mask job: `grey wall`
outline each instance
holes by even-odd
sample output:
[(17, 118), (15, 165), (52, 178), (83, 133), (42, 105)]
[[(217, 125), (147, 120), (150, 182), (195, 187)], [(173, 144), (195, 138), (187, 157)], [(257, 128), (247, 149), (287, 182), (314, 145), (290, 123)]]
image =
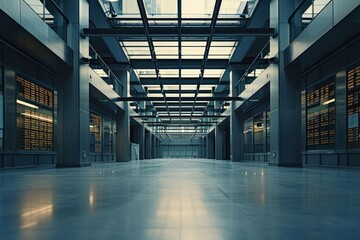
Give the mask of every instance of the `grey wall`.
[(184, 138), (180, 139), (172, 139), (171, 141), (167, 139), (163, 139), (160, 144), (160, 153), (163, 158), (205, 158), (205, 140), (203, 139), (193, 139), (191, 142), (190, 138)]

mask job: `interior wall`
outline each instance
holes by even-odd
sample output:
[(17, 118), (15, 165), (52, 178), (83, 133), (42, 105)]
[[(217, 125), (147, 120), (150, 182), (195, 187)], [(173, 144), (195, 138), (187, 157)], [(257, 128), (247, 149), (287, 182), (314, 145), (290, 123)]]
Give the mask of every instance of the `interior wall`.
[[(302, 161), (304, 165), (316, 165), (339, 166), (360, 166), (360, 149), (353, 148), (349, 149), (348, 142), (348, 119), (347, 78), (347, 74), (349, 69), (356, 66), (360, 66), (360, 60), (358, 53), (360, 50), (360, 40), (358, 39), (349, 44), (335, 54), (329, 55), (331, 56), (316, 64), (310, 69), (302, 74), (302, 135)], [(333, 145), (325, 145), (321, 142), (315, 146), (309, 146), (308, 142), (308, 134), (307, 123), (307, 113), (311, 110), (307, 103), (307, 94), (312, 88), (330, 81), (333, 81), (335, 85), (335, 137)], [(324, 126), (322, 118), (320, 118), (320, 124)]]
[(160, 144), (160, 152), (162, 157), (165, 158), (205, 158), (205, 140), (203, 139), (194, 139), (190, 140), (190, 138), (183, 138), (179, 139), (163, 139)]

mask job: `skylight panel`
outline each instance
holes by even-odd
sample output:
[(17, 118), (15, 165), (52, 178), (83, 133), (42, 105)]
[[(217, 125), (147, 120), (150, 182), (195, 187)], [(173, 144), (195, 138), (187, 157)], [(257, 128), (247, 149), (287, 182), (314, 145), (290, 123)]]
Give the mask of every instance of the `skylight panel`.
[(156, 77), (156, 73), (154, 69), (142, 69), (140, 70), (135, 70), (139, 78), (149, 78)]
[[(199, 77), (200, 71), (201, 70), (195, 69), (183, 69), (181, 70), (182, 76), (182, 77), (197, 78)], [(186, 83), (185, 81), (184, 83)]]
[(136, 1), (132, 0), (122, 0), (122, 14), (125, 15), (132, 15), (139, 16), (140, 18), (140, 14), (138, 6)]
[(204, 74), (204, 76), (205, 78), (210, 77), (221, 77), (222, 74), (224, 70), (222, 69), (205, 69)]
[[(177, 0), (146, 0), (148, 1), (144, 1), (145, 8), (147, 13), (150, 16), (148, 17), (159, 15), (176, 15), (177, 13)], [(133, 1), (136, 3), (136, 1), (132, 0)]]
[(215, 0), (195, 0), (197, 1), (191, 0), (182, 0), (182, 17), (201, 17), (206, 16), (211, 18), (215, 5)]
[(182, 47), (205, 47), (206, 45), (206, 41), (182, 41)]
[(144, 41), (123, 41), (122, 43), (124, 47), (148, 47), (148, 42)]
[(164, 85), (163, 88), (165, 90), (179, 90), (179, 85)]
[(226, 55), (230, 55), (233, 49), (233, 47), (210, 47), (209, 55), (217, 54)]
[(200, 90), (213, 90), (211, 89), (217, 85), (200, 85)]
[(181, 85), (181, 89), (184, 90), (196, 90), (197, 86), (195, 85)]
[(163, 54), (165, 55), (156, 55), (156, 58), (159, 59), (178, 59), (178, 55), (177, 54), (175, 55), (167, 55)]
[(211, 93), (200, 93), (199, 92), (198, 97), (212, 97), (213, 94)]
[(178, 47), (178, 42), (176, 41), (154, 41), (153, 43), (155, 47)]
[(160, 86), (159, 85), (155, 85), (155, 87), (153, 84), (152, 86), (148, 86), (147, 89), (150, 90), (161, 90)]
[(201, 46), (196, 47), (192, 46), (188, 46), (186, 47), (182, 47), (182, 54), (185, 55), (199, 55), (203, 56), (205, 51), (205, 47), (199, 47)]
[(211, 47), (234, 47), (236, 42), (234, 41), (215, 41), (211, 42)]
[(150, 51), (148, 47), (126, 47), (126, 51), (127, 51), (129, 55), (135, 55), (146, 54), (150, 55)]
[(148, 97), (162, 97), (164, 96), (160, 93), (148, 93), (148, 95), (147, 93)]
[(241, 14), (244, 12), (246, 5), (248, 1), (240, 0), (223, 0), (221, 5), (219, 15), (239, 14)]
[(155, 47), (155, 51), (156, 55), (166, 54), (175, 55), (173, 54), (178, 54), (178, 47)]

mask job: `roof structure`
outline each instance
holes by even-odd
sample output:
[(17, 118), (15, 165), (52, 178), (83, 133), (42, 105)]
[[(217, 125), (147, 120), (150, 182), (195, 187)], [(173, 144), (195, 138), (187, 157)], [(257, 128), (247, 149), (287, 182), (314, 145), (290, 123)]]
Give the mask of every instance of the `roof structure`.
[[(83, 30), (83, 34), (92, 38), (100, 37), (105, 38), (111, 37), (117, 40), (122, 51), (126, 55), (127, 62), (119, 62), (116, 56), (103, 55), (102, 57), (108, 66), (115, 69), (124, 65), (129, 65), (137, 79), (131, 81), (130, 96), (120, 98), (116, 101), (129, 101), (131, 106), (137, 114), (133, 117), (140, 119), (153, 128), (155, 133), (162, 138), (188, 135), (192, 137), (205, 135), (210, 127), (219, 120), (225, 117), (224, 113), (229, 106), (231, 101), (241, 101), (242, 99), (229, 95), (229, 81), (223, 77), (233, 67), (245, 70), (253, 61), (255, 57), (246, 55), (250, 48), (244, 49), (245, 53), (239, 62), (231, 61), (235, 53), (239, 55), (240, 42), (247, 37), (256, 39), (273, 35), (275, 31), (262, 23), (257, 27), (250, 27), (251, 19), (261, 1), (223, 0), (126, 0), (120, 1), (98, 0), (111, 26), (106, 28), (92, 27)], [(261, 49), (266, 42), (260, 41), (257, 47)]]

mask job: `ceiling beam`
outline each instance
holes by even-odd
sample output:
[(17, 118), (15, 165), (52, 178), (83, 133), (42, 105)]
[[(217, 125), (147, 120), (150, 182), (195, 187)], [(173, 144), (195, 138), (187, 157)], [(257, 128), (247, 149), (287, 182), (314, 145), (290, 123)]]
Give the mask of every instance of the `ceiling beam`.
[[(149, 33), (149, 25), (147, 17), (147, 15), (143, 0), (137, 0), (137, 2), (142, 21), (145, 34), (148, 42), (151, 59), (153, 63), (153, 67), (155, 68), (156, 76), (158, 82), (161, 90), (162, 91), (163, 99), (167, 105), (167, 102), (165, 94), (163, 90), (163, 85), (160, 79), (159, 69), (156, 56), (154, 45), (151, 37)], [(168, 114), (170, 115), (170, 113), (168, 110)]]
[[(131, 62), (131, 66), (135, 69), (149, 69), (153, 68), (154, 65), (151, 59), (133, 59), (129, 62)], [(178, 59), (158, 59), (157, 61), (159, 69), (178, 69), (179, 67), (179, 63)], [(181, 64), (181, 69), (200, 69), (202, 64), (203, 59), (182, 59)], [(228, 59), (210, 59), (206, 69), (224, 69), (227, 67), (228, 63)], [(249, 64), (251, 63), (250, 61)]]
[[(145, 28), (142, 26), (119, 26), (121, 27), (107, 28), (84, 28), (82, 34), (87, 37), (117, 37), (121, 40), (127, 37), (141, 37), (146, 38)], [(271, 36), (275, 35), (275, 28), (247, 28), (236, 26), (219, 26), (215, 27), (213, 35), (215, 37), (226, 37), (255, 36)], [(207, 26), (181, 26), (181, 33), (182, 37), (202, 37), (205, 35), (210, 35), (211, 29)], [(148, 31), (149, 37), (178, 37), (178, 27), (174, 26), (175, 27), (157, 27), (149, 26)], [(228, 41), (232, 41), (230, 38)]]
[(208, 60), (208, 58), (212, 41), (215, 31), (216, 22), (219, 14), (222, 1), (223, 0), (216, 0), (214, 8), (211, 22), (210, 27), (210, 33), (207, 39), (204, 55), (203, 60), (203, 62), (201, 66), (199, 78), (195, 95), (195, 99), (193, 105), (193, 110), (191, 111), (191, 115), (192, 117), (195, 107), (196, 101), (198, 97), (198, 93), (200, 89), (201, 84), (204, 78), (204, 73)]
[[(156, 107), (162, 106), (166, 106), (164, 102), (153, 102), (153, 106)], [(182, 102), (181, 106), (182, 105), (184, 107), (192, 107), (192, 102), (188, 103), (190, 102)], [(178, 107), (179, 105), (179, 103), (177, 103), (169, 102), (168, 105), (170, 107)], [(206, 102), (197, 102), (197, 106), (199, 106), (206, 107), (208, 103)]]
[[(132, 59), (130, 63), (121, 63), (117, 62), (114, 58), (110, 57), (104, 57), (103, 59), (110, 68), (114, 70), (126, 70), (130, 68), (137, 69), (153, 69), (154, 65), (151, 59)], [(178, 59), (157, 59), (158, 67), (161, 69), (178, 69)], [(181, 68), (184, 69), (200, 69), (203, 59), (182, 59)], [(208, 59), (207, 69), (225, 69), (228, 65), (228, 59)], [(242, 62), (233, 62), (228, 66), (233, 70), (243, 70), (247, 69), (254, 59), (252, 56), (248, 58), (244, 58)]]
[[(138, 97), (120, 97), (113, 100), (122, 102), (121, 101), (125, 102), (134, 101), (162, 101), (165, 99), (162, 97), (148, 97), (140, 96)], [(244, 101), (244, 99), (240, 97), (217, 96), (216, 96), (213, 96), (209, 97), (197, 97), (196, 100), (199, 101)], [(194, 102), (196, 98), (192, 97), (182, 97), (182, 101), (185, 102), (189, 101)], [(169, 101), (175, 101), (177, 102), (179, 98), (177, 97), (166, 97), (166, 100)]]
[[(181, 91), (179, 90), (164, 90), (165, 94), (176, 94), (180, 92), (183, 94), (191, 94), (196, 92), (196, 90), (186, 90), (182, 89)], [(148, 93), (151, 94), (157, 94), (161, 93), (161, 90), (148, 90)], [(212, 94), (212, 90), (199, 90), (199, 93), (208, 94)]]
[[(179, 106), (177, 107), (169, 107), (168, 111), (169, 109), (170, 112), (180, 112), (180, 108)], [(167, 108), (165, 107), (156, 107), (156, 110), (158, 113), (165, 112), (167, 111)], [(190, 107), (186, 107), (182, 106), (181, 109), (182, 112), (189, 112), (193, 109)], [(196, 107), (195, 106), (194, 111), (199, 112), (203, 112), (205, 108), (203, 107)]]
[[(151, 115), (145, 116), (147, 115), (134, 115), (130, 117), (137, 118), (145, 118), (143, 119), (152, 118), (180, 118), (180, 116), (178, 115), (171, 115), (170, 117), (166, 115), (161, 115), (157, 116)], [(192, 115), (192, 119), (201, 118), (224, 118), (229, 117), (226, 115), (201, 115), (197, 116), (193, 116)], [(191, 116), (189, 115), (182, 115), (182, 118), (190, 118)], [(189, 122), (188, 120), (187, 122)]]
[[(157, 79), (155, 78), (140, 78), (140, 83), (143, 85), (158, 85)], [(180, 81), (179, 82), (178, 78), (161, 78), (163, 85), (178, 85)], [(219, 83), (219, 78), (204, 78), (202, 85), (218, 85)], [(197, 85), (198, 83), (198, 79), (194, 78), (182, 78), (182, 79), (181, 83), (184, 85)], [(139, 83), (135, 83), (131, 82), (131, 84), (137, 84)], [(227, 84), (229, 84), (228, 81)]]

